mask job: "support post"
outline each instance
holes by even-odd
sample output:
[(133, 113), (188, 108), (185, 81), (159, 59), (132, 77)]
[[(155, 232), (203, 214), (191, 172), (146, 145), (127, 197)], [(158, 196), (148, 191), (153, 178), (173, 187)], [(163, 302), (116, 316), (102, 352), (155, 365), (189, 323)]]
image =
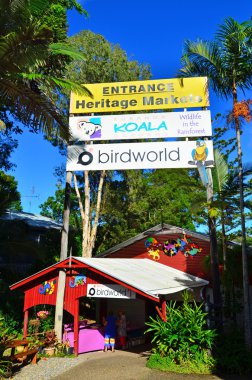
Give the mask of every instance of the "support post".
[[(66, 175), (65, 199), (64, 202), (63, 225), (61, 239), (61, 244), (60, 261), (61, 261), (67, 258), (68, 246), (69, 221), (70, 213), (70, 200), (71, 190), (72, 172), (67, 172)], [(55, 309), (55, 323), (54, 327), (57, 338), (60, 342), (62, 339), (62, 327), (63, 317), (64, 297), (66, 278), (66, 273), (63, 269), (59, 271), (58, 282), (57, 293)]]
[(28, 309), (24, 311), (24, 321), (23, 334), (23, 338), (26, 338), (27, 337), (28, 325), (28, 319), (29, 313)]
[(78, 297), (75, 301), (75, 306), (74, 311), (75, 309), (74, 316), (74, 355), (77, 356), (78, 356), (78, 352), (79, 338), (79, 301)]
[(162, 300), (162, 311), (163, 319), (166, 323), (167, 318), (166, 313), (166, 300), (164, 297)]

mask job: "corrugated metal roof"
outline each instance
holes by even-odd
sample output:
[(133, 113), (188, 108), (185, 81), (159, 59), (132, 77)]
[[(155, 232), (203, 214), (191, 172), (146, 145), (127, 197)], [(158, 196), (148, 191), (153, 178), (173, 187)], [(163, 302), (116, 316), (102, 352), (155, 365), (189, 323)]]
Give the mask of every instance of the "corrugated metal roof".
[(100, 258), (89, 258), (73, 257), (77, 260), (118, 280), (143, 292), (152, 296), (158, 297), (158, 295), (166, 295), (179, 292), (186, 289), (208, 285), (208, 281), (162, 264), (146, 259)]
[(24, 212), (10, 211), (6, 211), (5, 214), (1, 215), (0, 218), (1, 220), (12, 221), (22, 221), (26, 223), (28, 225), (33, 228), (50, 229), (56, 229), (60, 230), (62, 229), (62, 225), (47, 217), (30, 213)]

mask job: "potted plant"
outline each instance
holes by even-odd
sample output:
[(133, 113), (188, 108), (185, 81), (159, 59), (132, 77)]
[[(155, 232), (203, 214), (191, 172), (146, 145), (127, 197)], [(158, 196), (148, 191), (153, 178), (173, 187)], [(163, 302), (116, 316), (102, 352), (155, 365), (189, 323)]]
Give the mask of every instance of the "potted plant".
[(58, 342), (56, 346), (58, 352), (64, 354), (64, 355), (68, 355), (73, 354), (73, 346), (72, 348), (69, 340), (70, 339), (66, 339), (66, 340), (62, 342)]
[(56, 348), (58, 341), (57, 342), (57, 337), (54, 331), (47, 331), (46, 334), (44, 342), (44, 350), (45, 354), (49, 356), (53, 356), (55, 352), (55, 348)]
[(4, 353), (7, 348), (9, 343), (15, 336), (9, 334), (9, 327), (7, 327), (6, 328), (4, 319), (0, 314), (0, 378), (10, 377), (12, 373), (12, 362), (9, 360), (5, 358)]
[(37, 314), (38, 318), (41, 320), (43, 320), (47, 318), (50, 313), (49, 311), (45, 310), (40, 310), (42, 311), (38, 311)]

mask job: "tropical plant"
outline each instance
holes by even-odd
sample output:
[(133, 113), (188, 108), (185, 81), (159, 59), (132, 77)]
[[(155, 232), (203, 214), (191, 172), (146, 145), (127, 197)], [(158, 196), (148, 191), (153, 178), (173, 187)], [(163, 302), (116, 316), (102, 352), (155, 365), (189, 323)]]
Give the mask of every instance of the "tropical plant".
[(201, 76), (205, 76), (209, 78), (210, 85), (216, 94), (226, 99), (232, 96), (233, 104), (233, 117), (236, 133), (239, 179), (240, 205), (240, 210), (242, 234), (242, 260), (243, 264), (244, 320), (244, 328), (245, 338), (248, 345), (252, 345), (252, 336), (250, 316), (249, 288), (246, 240), (246, 233), (244, 211), (244, 198), (242, 182), (243, 175), (242, 170), (241, 127), (241, 122), (242, 114), (237, 112), (238, 94), (238, 90), (245, 91), (251, 88), (252, 82), (252, 56), (251, 52), (252, 20), (240, 24), (231, 17), (225, 19), (223, 24), (219, 26), (215, 40), (211, 42), (199, 40), (195, 42), (189, 41), (185, 41), (184, 52), (182, 59), (182, 67), (179, 72), (179, 77)]
[(195, 301), (190, 302), (188, 294), (185, 291), (182, 306), (177, 305), (176, 301), (171, 301), (167, 303), (166, 312), (166, 321), (157, 316), (156, 318), (150, 317), (150, 320), (145, 324), (149, 327), (146, 332), (153, 336), (152, 341), (154, 348), (154, 352), (162, 356), (168, 356), (174, 360), (178, 364), (187, 360), (192, 360), (196, 357), (198, 352), (203, 350), (211, 350), (213, 346), (215, 337), (216, 335), (215, 330), (208, 330), (206, 323), (206, 319), (207, 313), (203, 311), (203, 304), (197, 305)]
[(66, 118), (57, 106), (57, 100), (62, 92), (62, 88), (75, 91), (83, 94), (90, 95), (88, 91), (80, 85), (68, 80), (63, 76), (57, 77), (52, 74), (53, 65), (49, 71), (48, 69), (50, 60), (60, 57), (68, 57), (77, 59), (83, 59), (82, 55), (63, 43), (55, 42), (53, 30), (35, 14), (46, 14), (48, 9), (51, 9), (48, 1), (42, 2), (38, 0), (26, 0), (22, 1), (12, 0), (0, 0), (1, 13), (0, 20), (0, 109), (7, 110), (12, 117), (36, 130), (40, 130), (48, 134), (54, 129), (59, 132), (61, 137), (68, 140), (68, 130)]
[(0, 312), (0, 378), (9, 376), (11, 375), (11, 371), (12, 365), (11, 361), (5, 359), (3, 355), (9, 342), (14, 338), (17, 336), (11, 333), (11, 328), (9, 328), (6, 324), (5, 317)]
[(45, 338), (43, 343), (46, 348), (52, 347), (56, 347), (56, 346), (58, 342), (57, 336), (56, 335), (54, 331), (53, 330), (51, 331), (47, 331), (45, 334)]

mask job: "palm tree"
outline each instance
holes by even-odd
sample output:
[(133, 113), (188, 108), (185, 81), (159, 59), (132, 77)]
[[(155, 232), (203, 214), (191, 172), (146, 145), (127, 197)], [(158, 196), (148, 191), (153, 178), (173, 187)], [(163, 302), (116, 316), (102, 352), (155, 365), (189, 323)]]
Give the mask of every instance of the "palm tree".
[(1, 109), (7, 110), (13, 118), (26, 125), (28, 125), (43, 131), (47, 136), (54, 129), (59, 132), (62, 138), (68, 140), (68, 132), (67, 119), (57, 106), (57, 100), (62, 95), (61, 89), (71, 90), (87, 95), (91, 95), (85, 88), (63, 77), (59, 78), (52, 75), (52, 68), (48, 71), (49, 63), (56, 57), (61, 57), (61, 61), (68, 57), (82, 59), (84, 57), (65, 44), (58, 43), (54, 43), (53, 31), (37, 17), (33, 15), (37, 12), (45, 12), (48, 5), (47, 1), (43, 2), (39, 0), (0, 0), (0, 105)]
[[(251, 21), (240, 23), (231, 18), (226, 18), (223, 24), (219, 26), (215, 40), (211, 42), (198, 40), (197, 42), (185, 41), (184, 54), (182, 58), (183, 67), (179, 72), (179, 77), (202, 76), (207, 76), (209, 79), (209, 83), (216, 94), (226, 99), (232, 96), (233, 102), (233, 110), (235, 110), (238, 100), (237, 90), (244, 92), (251, 88), (252, 82), (252, 30)], [(240, 208), (242, 235), (242, 252), (243, 274), (243, 290), (244, 298), (243, 302), (244, 312), (244, 328), (245, 338), (247, 345), (251, 346), (252, 342), (252, 337), (250, 315), (249, 288), (245, 222), (244, 209), (243, 178), (242, 159), (242, 153), (240, 137), (241, 133), (241, 125), (238, 114), (234, 112), (234, 117), (236, 133), (239, 175)]]
[[(79, 94), (92, 96), (86, 88), (67, 79), (63, 75), (61, 61), (67, 61), (69, 57), (77, 59), (84, 59), (83, 55), (63, 43), (59, 43), (53, 31), (44, 20), (51, 3), (46, 0), (0, 0), (0, 109), (8, 113), (11, 118), (42, 132), (48, 137), (59, 137), (67, 142), (69, 137), (67, 117), (57, 105), (63, 94), (62, 90), (71, 90)], [(64, 293), (59, 291), (58, 310), (55, 317), (58, 331), (62, 330), (63, 299)], [(71, 4), (79, 11), (83, 8), (74, 0), (63, 4), (64, 9), (71, 8)], [(62, 74), (60, 78), (52, 73), (56, 72)], [(61, 331), (58, 336), (61, 337)]]

